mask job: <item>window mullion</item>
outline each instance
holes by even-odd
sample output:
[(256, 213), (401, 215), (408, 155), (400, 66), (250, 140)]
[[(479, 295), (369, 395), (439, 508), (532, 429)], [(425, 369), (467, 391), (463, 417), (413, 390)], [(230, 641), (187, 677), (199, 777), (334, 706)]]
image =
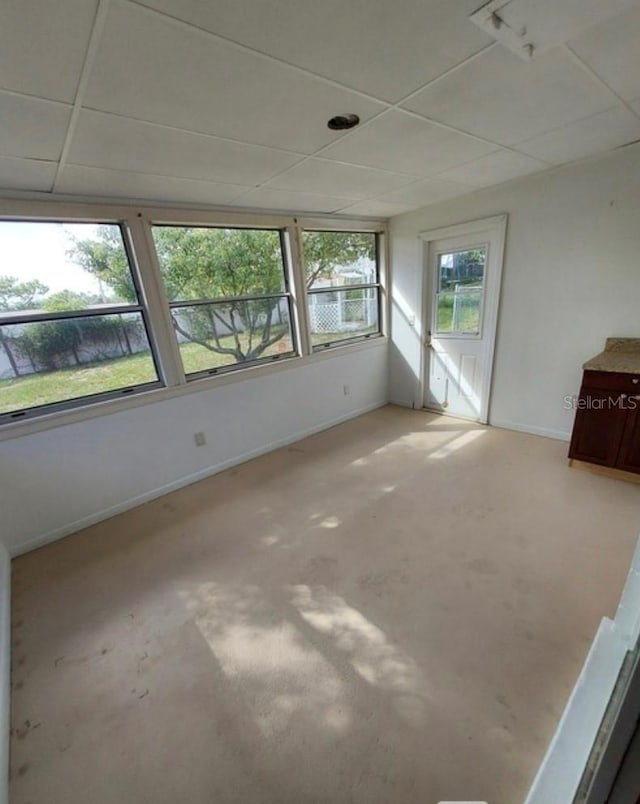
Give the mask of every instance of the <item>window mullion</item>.
[(302, 228), (295, 222), (286, 228), (287, 236), (286, 241), (288, 245), (287, 252), (287, 259), (290, 268), (292, 305), (296, 321), (300, 352), (303, 356), (312, 354), (312, 346), (307, 303), (306, 284), (304, 265), (304, 258), (300, 233)]
[(150, 226), (147, 222), (137, 215), (127, 221), (139, 275), (141, 289), (146, 307), (152, 345), (163, 381), (168, 386), (185, 385), (186, 379), (182, 365), (177, 340), (174, 335), (171, 314), (167, 297), (161, 279), (160, 269)]
[(390, 295), (388, 291), (391, 286), (390, 277), (389, 242), (386, 229), (378, 233), (377, 238), (377, 250), (378, 272), (377, 276), (378, 284), (378, 293), (380, 332), (383, 335), (390, 335)]

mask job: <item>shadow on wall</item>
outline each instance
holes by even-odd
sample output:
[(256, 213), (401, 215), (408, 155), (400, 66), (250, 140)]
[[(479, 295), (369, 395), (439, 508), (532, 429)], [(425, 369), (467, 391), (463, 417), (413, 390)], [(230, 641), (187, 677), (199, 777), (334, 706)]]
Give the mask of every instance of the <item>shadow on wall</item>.
[(420, 393), (421, 381), (421, 354), (423, 339), (421, 316), (420, 311), (415, 311), (401, 295), (396, 294), (392, 301), (392, 336), (390, 341), (389, 358), (391, 401), (401, 405), (421, 407)]

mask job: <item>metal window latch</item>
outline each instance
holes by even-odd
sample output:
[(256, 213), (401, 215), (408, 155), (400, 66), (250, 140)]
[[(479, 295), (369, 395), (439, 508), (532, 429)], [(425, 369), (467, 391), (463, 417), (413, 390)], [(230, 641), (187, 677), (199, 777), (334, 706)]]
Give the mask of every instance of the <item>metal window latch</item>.
[(430, 348), (431, 348), (432, 344), (432, 333), (430, 329), (427, 334), (427, 337), (424, 343), (425, 347)]

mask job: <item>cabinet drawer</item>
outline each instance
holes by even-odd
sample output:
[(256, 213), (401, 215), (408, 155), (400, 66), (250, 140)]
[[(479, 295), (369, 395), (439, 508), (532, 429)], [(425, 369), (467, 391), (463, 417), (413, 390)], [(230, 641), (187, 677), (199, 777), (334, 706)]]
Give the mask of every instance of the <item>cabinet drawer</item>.
[(623, 391), (629, 393), (636, 393), (640, 394), (640, 374), (632, 374), (613, 372), (591, 371), (584, 371), (583, 376), (582, 389), (595, 388), (616, 391)]

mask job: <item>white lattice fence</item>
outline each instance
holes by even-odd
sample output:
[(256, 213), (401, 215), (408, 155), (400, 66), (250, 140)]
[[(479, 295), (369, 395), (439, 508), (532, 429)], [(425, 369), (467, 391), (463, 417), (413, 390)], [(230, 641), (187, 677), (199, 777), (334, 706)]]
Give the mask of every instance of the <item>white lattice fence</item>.
[(312, 304), (309, 311), (312, 331), (317, 332), (338, 332), (370, 325), (375, 315), (375, 304), (369, 300), (361, 297), (360, 299), (344, 299), (334, 302)]
[(310, 309), (311, 328), (315, 332), (333, 332), (337, 331), (341, 328), (340, 311), (340, 306), (338, 302), (331, 302), (333, 303), (315, 304)]

